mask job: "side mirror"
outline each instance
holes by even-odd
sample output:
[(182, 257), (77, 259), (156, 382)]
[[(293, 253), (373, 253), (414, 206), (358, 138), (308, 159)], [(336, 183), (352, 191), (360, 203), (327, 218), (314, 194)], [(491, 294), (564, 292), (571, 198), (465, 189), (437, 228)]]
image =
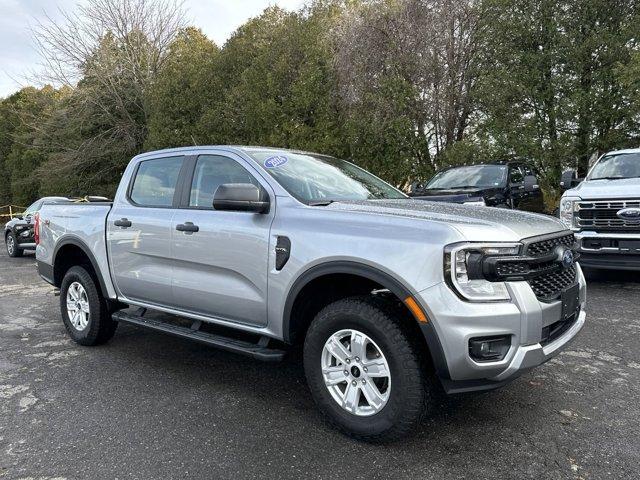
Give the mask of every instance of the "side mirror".
[(526, 175), (524, 178), (524, 190), (527, 192), (532, 192), (540, 189), (536, 176), (532, 175)]
[(270, 206), (269, 198), (265, 191), (252, 184), (221, 184), (214, 193), (213, 208), (217, 210), (228, 211), (241, 211), (259, 213), (268, 213)]
[(420, 182), (416, 181), (413, 181), (410, 187), (410, 191), (411, 193), (415, 193), (422, 189), (423, 187), (423, 186)]
[(583, 179), (577, 177), (577, 172), (574, 170), (568, 170), (563, 172), (561, 176), (560, 187), (562, 191), (564, 191), (574, 187), (578, 185)]

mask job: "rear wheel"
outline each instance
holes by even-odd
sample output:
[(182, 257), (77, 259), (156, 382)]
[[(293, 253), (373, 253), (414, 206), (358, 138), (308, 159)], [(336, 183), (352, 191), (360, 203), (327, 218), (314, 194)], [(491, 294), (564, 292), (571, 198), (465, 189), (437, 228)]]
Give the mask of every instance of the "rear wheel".
[(369, 297), (353, 297), (334, 302), (323, 309), (312, 322), (305, 339), (304, 354), (305, 372), (314, 399), (330, 423), (348, 435), (368, 441), (390, 441), (410, 433), (419, 423), (425, 413), (432, 404), (433, 375), (425, 361), (419, 346), (394, 309), (384, 301)]
[(65, 275), (61, 285), (60, 300), (61, 313), (66, 330), (73, 340), (82, 345), (92, 346), (104, 343), (111, 339), (117, 329), (117, 322), (113, 321), (106, 301), (101, 295), (94, 277), (84, 267), (76, 266), (69, 269)]
[(5, 240), (7, 252), (10, 257), (21, 257), (23, 254), (23, 250), (19, 248), (18, 243), (13, 233), (10, 232), (6, 235)]

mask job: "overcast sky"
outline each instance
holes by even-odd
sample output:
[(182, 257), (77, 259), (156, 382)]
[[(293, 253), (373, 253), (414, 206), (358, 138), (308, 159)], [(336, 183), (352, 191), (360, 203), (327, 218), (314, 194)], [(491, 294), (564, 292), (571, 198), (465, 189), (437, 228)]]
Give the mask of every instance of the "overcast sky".
[[(34, 24), (34, 20), (43, 18), (45, 12), (54, 18), (58, 17), (58, 9), (72, 10), (80, 0), (0, 0), (0, 97), (4, 97), (16, 91), (25, 83), (24, 76), (37, 69), (39, 59), (30, 37), (29, 26)], [(276, 5), (289, 9), (297, 9), (303, 5), (304, 0), (184, 0), (190, 23), (202, 29), (205, 34), (221, 46), (234, 30), (248, 19), (258, 15), (268, 6)]]

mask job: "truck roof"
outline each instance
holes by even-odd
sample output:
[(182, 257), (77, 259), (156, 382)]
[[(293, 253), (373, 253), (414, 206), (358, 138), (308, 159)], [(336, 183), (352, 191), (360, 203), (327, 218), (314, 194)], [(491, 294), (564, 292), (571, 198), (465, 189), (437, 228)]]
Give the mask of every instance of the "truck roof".
[(271, 147), (240, 145), (204, 145), (200, 146), (188, 146), (164, 149), (146, 152), (140, 154), (133, 158), (142, 158), (148, 156), (154, 156), (163, 153), (177, 153), (189, 151), (191, 152), (196, 151), (206, 151), (215, 148), (219, 149), (222, 148), (234, 151), (241, 151), (248, 154), (255, 151), (264, 150), (271, 150), (275, 152), (287, 152), (304, 154), (308, 154), (312, 153), (316, 155), (322, 155), (318, 153), (294, 149)]
[(619, 154), (623, 154), (640, 153), (640, 148), (631, 148), (629, 149), (625, 149), (610, 151), (605, 154), (606, 155)]

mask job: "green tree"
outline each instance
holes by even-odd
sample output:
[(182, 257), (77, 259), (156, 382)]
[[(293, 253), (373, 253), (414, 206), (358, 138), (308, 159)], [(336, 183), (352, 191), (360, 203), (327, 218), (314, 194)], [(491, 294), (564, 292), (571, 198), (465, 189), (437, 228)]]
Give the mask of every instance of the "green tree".
[[(12, 95), (2, 102), (2, 122), (7, 129), (2, 133), (1, 150), (0, 154), (3, 158), (3, 165), (8, 183), (11, 203), (25, 206), (38, 197), (40, 192), (40, 179), (38, 175), (39, 166), (47, 159), (51, 146), (42, 140), (39, 123), (56, 109), (61, 97), (65, 94), (64, 90), (57, 90), (50, 86), (46, 86), (41, 89), (27, 87)], [(7, 199), (6, 186), (4, 195)]]
[(482, 11), (482, 65), (476, 96), (480, 105), (478, 136), (491, 146), (488, 152), (491, 156), (525, 159), (534, 162), (542, 173), (548, 186), (556, 187), (561, 170), (567, 167), (577, 167), (580, 174), (585, 175), (590, 158), (608, 150), (633, 145), (637, 134), (633, 130), (629, 93), (616, 72), (616, 65), (628, 65), (636, 43), (633, 31), (638, 22), (638, 3), (634, 0), (484, 0)]
[(170, 47), (167, 59), (149, 95), (150, 114), (148, 127), (149, 131), (145, 144), (146, 149), (154, 149), (197, 144), (213, 137), (212, 135), (202, 135), (197, 128), (202, 116), (216, 104), (219, 98), (222, 86), (216, 73), (216, 63), (219, 53), (219, 48), (199, 30), (194, 28), (187, 28), (179, 34)]
[(236, 31), (225, 45), (216, 64), (216, 74), (222, 87), (219, 92), (220, 101), (202, 116), (199, 130), (205, 138), (229, 143), (257, 144), (334, 152), (341, 148), (337, 110), (331, 64), (332, 59), (324, 33), (331, 14), (324, 9), (312, 11), (308, 14), (288, 12), (278, 8), (269, 8), (260, 16), (251, 20)]

